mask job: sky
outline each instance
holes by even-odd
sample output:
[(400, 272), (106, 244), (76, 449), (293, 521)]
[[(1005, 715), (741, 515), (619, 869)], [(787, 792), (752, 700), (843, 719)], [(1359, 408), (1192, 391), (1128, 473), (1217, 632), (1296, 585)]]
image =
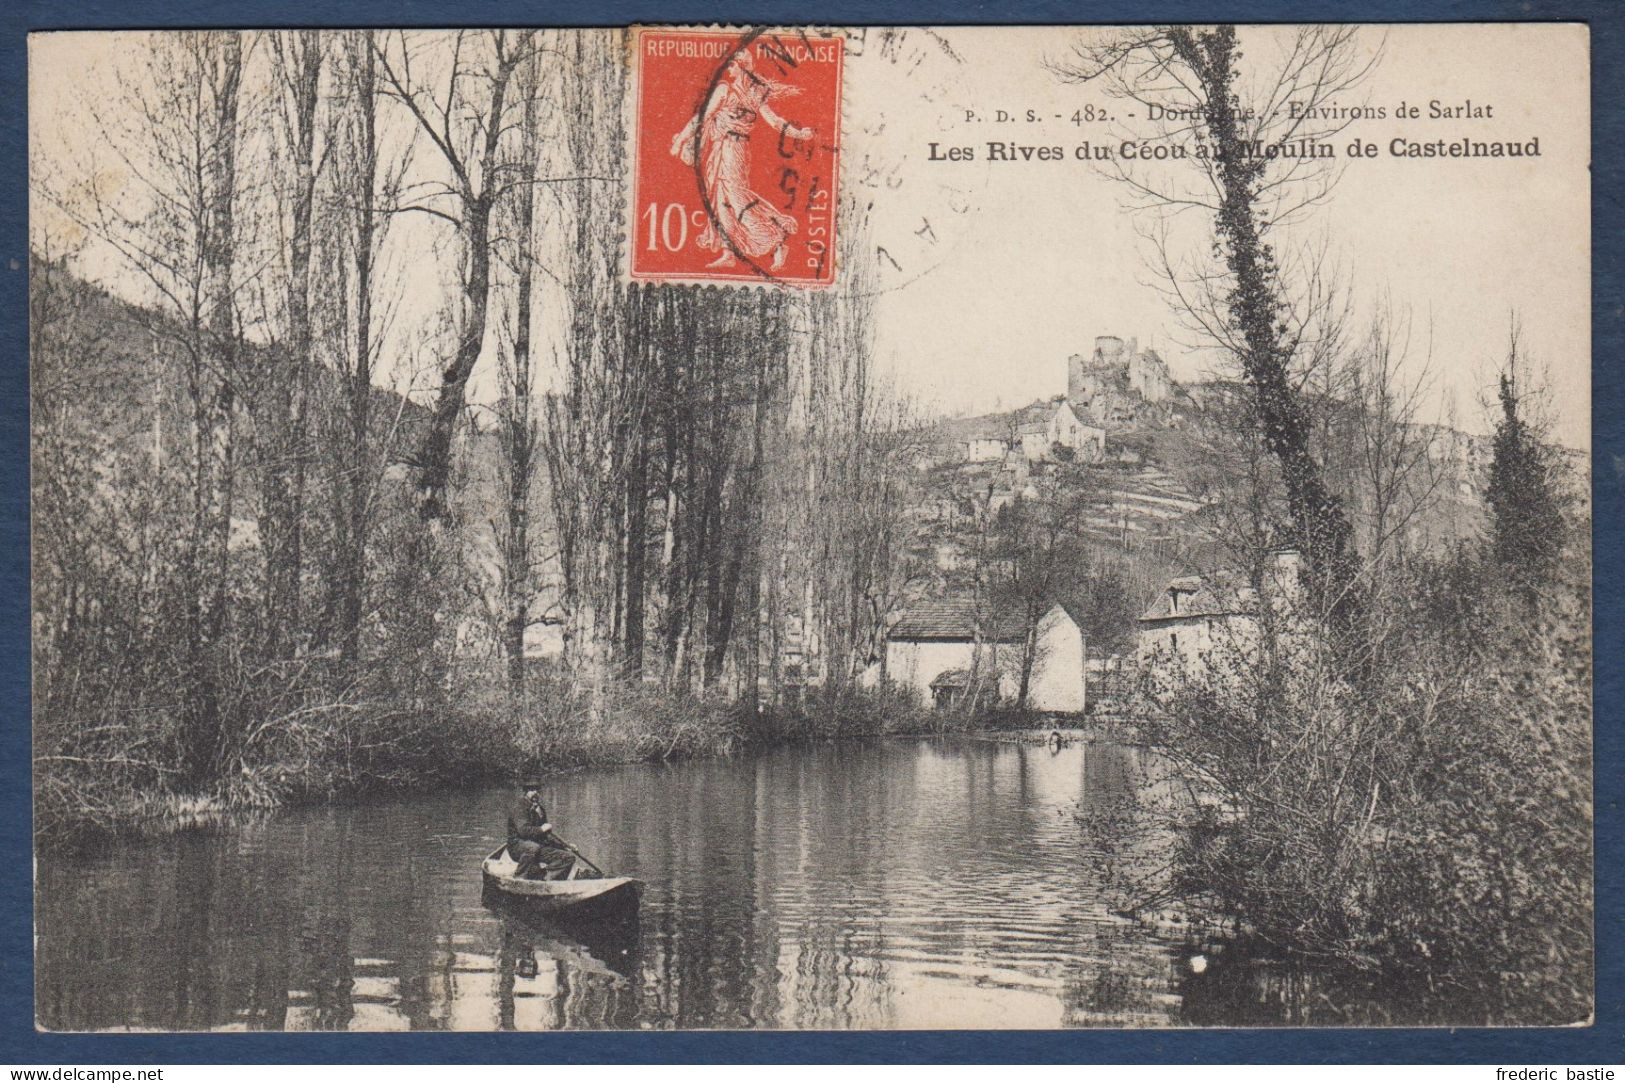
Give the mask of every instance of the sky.
[[(1143, 216), (1126, 207), (1122, 184), (1078, 161), (990, 164), (982, 150), (989, 139), (1061, 147), (1067, 155), (1082, 140), (1117, 144), (1110, 128), (1073, 125), (1064, 119), (1089, 106), (1121, 109), (1095, 86), (1065, 85), (1043, 65), (1091, 29), (975, 27), (850, 34), (843, 96), (842, 183), (867, 208), (879, 366), (922, 405), (946, 413), (980, 413), (1065, 392), (1066, 359), (1109, 333), (1156, 347), (1182, 381), (1212, 372), (1217, 358), (1199, 351), (1151, 280)], [(1323, 239), (1363, 313), (1383, 303), (1409, 318), (1413, 371), (1429, 353), (1433, 377), (1426, 405), (1436, 417), (1453, 408), (1462, 428), (1486, 430), (1481, 398), (1505, 349), (1508, 321), (1517, 314), (1527, 352), (1550, 374), (1556, 438), (1573, 447), (1589, 448), (1590, 315), (1588, 42), (1583, 26), (1515, 25), (1392, 26), (1363, 31), (1365, 47), (1382, 50), (1379, 64), (1351, 104), (1384, 105), (1390, 119), (1355, 121), (1339, 144), (1359, 136), (1386, 149), (1390, 138), (1541, 140), (1538, 159), (1416, 161), (1383, 156), (1351, 164), (1330, 200), (1305, 221), (1303, 235)], [(132, 38), (110, 34), (52, 34), (31, 39), (31, 151), (36, 165), (68, 170), (107, 157), (93, 135), (88, 110), (116, 98), (113, 71), (130, 56)], [(426, 233), (436, 225), (416, 215), (395, 237), (408, 317), (414, 284), (431, 287), (447, 251)], [(1470, 121), (1392, 119), (1398, 101), (1492, 105), (1494, 117)], [(930, 143), (977, 147), (976, 162), (930, 161)], [(1030, 108), (1043, 122), (996, 124), (989, 119), (999, 108), (1020, 118)], [(1248, 52), (1264, 58), (1267, 44), (1254, 37)], [(1194, 239), (1206, 223), (1186, 226)]]
[[(1540, 139), (1540, 159), (1416, 161), (1385, 157), (1351, 164), (1331, 199), (1305, 226), (1328, 243), (1363, 312), (1381, 302), (1409, 313), (1414, 371), (1432, 343), (1433, 408), (1455, 404), (1462, 427), (1483, 429), (1480, 392), (1505, 350), (1509, 317), (1516, 311), (1528, 351), (1550, 371), (1557, 410), (1557, 437), (1574, 447), (1589, 448), (1590, 326), (1588, 49), (1583, 27), (1528, 25), (1390, 26), (1365, 32), (1383, 56), (1359, 99), (1392, 111), (1399, 102), (1492, 103), (1495, 117), (1478, 122), (1366, 120), (1347, 132), (1386, 148), (1390, 138)], [(1166, 357), (1177, 380), (1212, 371), (1215, 358), (1180, 348), (1191, 339), (1151, 284), (1146, 249), (1120, 183), (1086, 166), (926, 162), (929, 141), (975, 144), (997, 139), (1073, 146), (1092, 135), (1071, 124), (965, 125), (932, 102), (914, 101), (905, 184), (945, 177), (975, 191), (977, 210), (957, 218), (955, 243), (936, 268), (883, 298), (878, 343), (903, 385), (918, 389), (948, 410), (979, 411), (994, 403), (1014, 406), (1065, 390), (1065, 359), (1103, 335), (1136, 336)], [(1070, 33), (1043, 28), (958, 28), (942, 32), (965, 62), (954, 66), (959, 99), (977, 110), (1070, 115), (1087, 104), (1112, 105), (1098, 89), (1064, 85), (1043, 69), (1043, 59), (1064, 54)], [(914, 209), (905, 198), (885, 207), (888, 214), (912, 222)]]

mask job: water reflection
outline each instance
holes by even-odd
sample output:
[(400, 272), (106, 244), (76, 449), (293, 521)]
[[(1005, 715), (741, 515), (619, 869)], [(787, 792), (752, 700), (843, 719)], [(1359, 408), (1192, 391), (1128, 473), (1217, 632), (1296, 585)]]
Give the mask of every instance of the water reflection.
[(445, 793), (379, 804), (289, 812), (260, 823), (113, 848), (84, 860), (47, 855), (38, 871), (38, 1015), (49, 1029), (521, 1030), (656, 1027), (1024, 1027), (1182, 1024), (1186, 946), (1114, 916), (1086, 854), (1113, 841), (1089, 837), (1090, 814), (1133, 804), (1146, 776), (1140, 751), (1095, 738), (1057, 748), (967, 740), (909, 740), (809, 746), (720, 761), (610, 768), (562, 776), (549, 787), (548, 803), (565, 832), (599, 863), (647, 881), (638, 927), (608, 936), (552, 926), (482, 899), (478, 860), (497, 844), (506, 792)]

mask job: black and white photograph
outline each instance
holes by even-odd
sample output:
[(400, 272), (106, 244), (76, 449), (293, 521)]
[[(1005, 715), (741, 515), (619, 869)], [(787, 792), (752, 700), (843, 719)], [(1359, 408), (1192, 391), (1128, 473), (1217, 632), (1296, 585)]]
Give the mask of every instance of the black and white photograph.
[(28, 416), (30, 447), (34, 1022), (40, 1032), (851, 1030), (1589, 1026), (1596, 1020), (1593, 840), (1591, 71), (1588, 27), (1558, 22), (1357, 25), (845, 26), (54, 31), (28, 36)]

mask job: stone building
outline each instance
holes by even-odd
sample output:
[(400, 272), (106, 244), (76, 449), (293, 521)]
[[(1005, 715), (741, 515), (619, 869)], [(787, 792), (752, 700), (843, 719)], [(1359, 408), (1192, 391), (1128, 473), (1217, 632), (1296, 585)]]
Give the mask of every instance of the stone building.
[(1131, 389), (1139, 393), (1147, 403), (1161, 403), (1172, 396), (1173, 384), (1166, 362), (1153, 350), (1149, 348), (1143, 351), (1131, 351), (1128, 363), (1129, 382)]
[(1049, 400), (1041, 400), (1021, 410), (1017, 418), (1016, 437), (1022, 457), (1028, 462), (1048, 461), (1057, 458), (1057, 449), (1066, 449), (1060, 456), (1087, 462), (1099, 462), (1105, 458), (1106, 429), (1085, 422), (1066, 398), (1057, 396)]
[(1027, 706), (1033, 710), (1054, 713), (1082, 714), (1086, 707), (1085, 642), (1080, 624), (1066, 606), (1056, 603), (1041, 617), (1037, 626), (1033, 665), (1029, 680)]
[(925, 703), (937, 699), (932, 687), (942, 675), (958, 670), (966, 674), (953, 688), (974, 684), (991, 692), (994, 699), (1014, 694), (1010, 676), (1018, 671), (1025, 633), (1014, 613), (988, 613), (969, 599), (938, 599), (916, 602), (901, 613), (888, 631), (884, 673), (887, 681), (911, 690)]
[[(986, 701), (1011, 701), (1018, 695), (1027, 630), (1018, 614), (1007, 611), (988, 616), (966, 599), (927, 600), (910, 606), (896, 620), (887, 636), (885, 674), (888, 681), (910, 689), (924, 702), (942, 703), (971, 696)], [(1058, 713), (1082, 713), (1085, 706), (1084, 638), (1078, 622), (1064, 606), (1055, 604), (1038, 619), (1027, 705), (1034, 710)]]
[(1103, 428), (1087, 424), (1080, 419), (1070, 402), (1062, 400), (1049, 420), (1047, 433), (1052, 447), (1069, 448), (1079, 461), (1098, 462), (1105, 458), (1106, 432)]
[(1125, 340), (1116, 335), (1097, 336), (1091, 355), (1075, 354), (1068, 359), (1068, 399), (1076, 410), (1097, 422), (1132, 420), (1140, 405), (1161, 403), (1172, 397), (1174, 384), (1165, 361), (1152, 349), (1141, 350), (1135, 337)]
[(1303, 598), (1302, 559), (1297, 549), (1281, 548), (1268, 554), (1260, 589), (1254, 588), (1240, 572), (1225, 571), (1203, 576), (1182, 576), (1170, 580), (1141, 616), (1138, 643), (1139, 663), (1155, 675), (1171, 678), (1208, 669), (1223, 671), (1246, 659), (1260, 645), (1265, 609), (1289, 623)]

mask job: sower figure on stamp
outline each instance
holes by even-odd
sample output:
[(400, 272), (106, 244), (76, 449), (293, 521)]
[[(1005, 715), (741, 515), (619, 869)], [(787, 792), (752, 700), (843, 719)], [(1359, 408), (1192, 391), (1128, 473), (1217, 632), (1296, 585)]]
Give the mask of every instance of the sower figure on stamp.
[(542, 871), (540, 879), (551, 880), (570, 879), (576, 860), (574, 848), (554, 833), (539, 795), (539, 782), (525, 781), (520, 784), (521, 796), (510, 810), (508, 817), (508, 854), (518, 864), (513, 876), (524, 879), (539, 867)]
[(800, 93), (799, 88), (758, 76), (748, 47), (734, 55), (703, 109), (673, 139), (670, 152), (689, 165), (695, 165), (695, 134), (698, 127), (700, 172), (712, 218), (696, 241), (702, 249), (720, 253), (708, 267), (727, 267), (736, 263), (736, 252), (753, 261), (771, 255), (770, 270), (779, 270), (786, 260), (788, 237), (796, 232), (798, 224), (750, 188), (750, 138), (759, 118), (791, 140), (811, 140), (813, 129), (794, 126), (777, 114), (769, 104), (773, 99)]

